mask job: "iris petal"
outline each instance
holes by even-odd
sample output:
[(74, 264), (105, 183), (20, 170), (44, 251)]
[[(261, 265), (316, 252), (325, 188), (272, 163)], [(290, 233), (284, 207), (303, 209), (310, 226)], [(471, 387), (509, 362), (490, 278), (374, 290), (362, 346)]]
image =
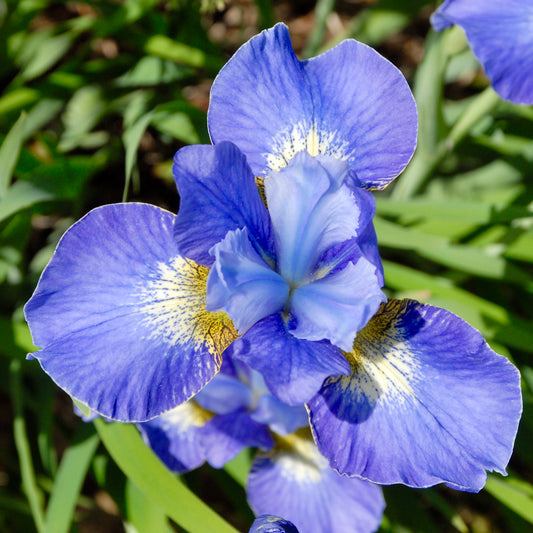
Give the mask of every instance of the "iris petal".
[(271, 449), (274, 443), (266, 425), (259, 423), (252, 419), (246, 410), (240, 410), (224, 415), (217, 415), (205, 429), (203, 437), (207, 460), (214, 468), (220, 468), (237, 456), (244, 447), (258, 447), (266, 450)]
[(446, 0), (432, 16), (431, 21), (436, 30), (441, 30), (450, 25), (456, 24), (463, 28), (473, 52), (482, 64), (496, 91), (503, 98), (519, 104), (533, 104), (533, 3), (520, 0), (492, 0), (488, 2), (484, 0)]
[(203, 429), (213, 416), (198, 406), (193, 399), (150, 421), (138, 424), (139, 429), (145, 441), (171, 471), (179, 473), (187, 472), (202, 465), (206, 459), (203, 441)]
[(503, 357), (494, 353), (475, 329), (448, 311), (409, 300), (390, 300), (375, 316), (365, 329), (358, 334), (351, 354), (352, 374), (328, 379), (317, 396), (309, 402), (310, 418), (316, 441), (321, 452), (340, 473), (359, 476), (381, 484), (401, 483), (415, 487), (426, 487), (442, 482), (454, 488), (472, 491), (479, 491), (485, 483), (487, 469), (503, 473), (510, 457), (521, 411), (520, 378), (517, 369)]
[(349, 373), (349, 366), (340, 349), (325, 341), (314, 342), (296, 338), (290, 332), (282, 316), (278, 313), (264, 319), (251, 328), (242, 338), (236, 340), (228, 349), (231, 354), (262, 374), (265, 381), (272, 394), (281, 401), (294, 406), (309, 401), (320, 388), (325, 378), (341, 373)]
[(312, 441), (297, 435), (285, 437), (271, 453), (259, 453), (254, 459), (246, 488), (250, 505), (256, 514), (272, 514), (284, 516), (289, 520), (302, 532), (325, 533), (369, 533), (375, 531), (380, 524), (384, 503), (380, 488), (362, 480), (342, 476), (330, 468)]
[(205, 385), (218, 371), (222, 352), (237, 335), (229, 319), (224, 313), (213, 314), (205, 311), (207, 269), (178, 255), (173, 237), (174, 215), (155, 207), (142, 204), (118, 204), (95, 209), (77, 223), (63, 236), (32, 297), (24, 308), (35, 345), (43, 347), (33, 355), (56, 383), (68, 393), (107, 418), (128, 421), (145, 421), (171, 409), (188, 399)]
[(353, 193), (343, 182), (349, 168), (332, 160), (333, 167), (318, 161), (304, 152), (300, 152), (290, 163), (288, 167), (279, 172), (271, 173), (265, 180), (265, 193), (274, 231), (279, 272), (290, 284), (299, 284), (310, 281), (313, 270), (319, 259), (326, 250), (333, 245), (348, 240), (356, 235), (360, 211)]
[(213, 247), (212, 252), (215, 257), (215, 264), (209, 275), (207, 286), (207, 309), (211, 311), (225, 310), (234, 322), (236, 327), (241, 334), (245, 333), (251, 326), (263, 318), (281, 310), (284, 306), (289, 294), (289, 287), (285, 280), (270, 267), (252, 246), (247, 228), (228, 232), (223, 241)]
[(299, 151), (307, 151), (312, 155), (324, 154), (347, 161), (365, 188), (383, 188), (403, 170), (412, 155), (416, 143), (417, 123), (416, 106), (406, 81), (398, 69), (368, 46), (352, 40), (345, 41), (331, 50), (308, 61), (299, 61), (293, 52), (287, 27), (279, 24), (255, 37), (241, 47), (220, 72), (212, 86), (208, 120), (209, 129), (213, 142), (232, 141), (245, 153), (254, 173), (261, 176), (284, 167)]
[(174, 160), (173, 171), (180, 196), (180, 207), (173, 232), (181, 254), (203, 265), (211, 266), (214, 257), (209, 254), (210, 248), (223, 239), (228, 231), (247, 227), (259, 247), (267, 254), (271, 252), (270, 219), (258, 191), (254, 177), (243, 154), (232, 143), (224, 142), (216, 146), (187, 146), (177, 152)]
[(333, 344), (345, 351), (350, 351), (357, 332), (365, 325), (378, 309), (380, 305), (386, 298), (381, 290), (375, 267), (364, 258), (360, 258), (356, 264), (350, 263), (341, 271), (332, 273), (321, 279), (297, 288), (293, 293), (290, 303), (290, 311), (297, 319), (297, 327), (291, 330), (292, 334), (300, 339), (315, 340), (327, 339)]

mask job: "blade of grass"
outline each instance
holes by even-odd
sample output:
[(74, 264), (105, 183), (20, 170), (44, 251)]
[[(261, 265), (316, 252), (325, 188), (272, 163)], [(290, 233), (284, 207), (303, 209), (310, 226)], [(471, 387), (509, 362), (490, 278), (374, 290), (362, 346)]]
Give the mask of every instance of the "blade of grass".
[(167, 521), (166, 516), (162, 510), (144, 494), (144, 492), (133, 483), (128, 480), (126, 484), (125, 495), (128, 520), (133, 526), (138, 533), (168, 533), (172, 531)]
[(486, 490), (499, 501), (514, 511), (533, 525), (533, 486), (526, 482), (514, 478), (504, 479), (500, 478), (493, 475), (489, 475), (485, 487)]
[(219, 533), (237, 533), (235, 529), (200, 499), (166, 469), (166, 468), (146, 445), (133, 425), (114, 423), (107, 424), (103, 419), (96, 419), (94, 423), (103, 442), (114, 460), (128, 478), (139, 487), (154, 501), (162, 508), (165, 513), (179, 525), (191, 533), (204, 533), (208, 531), (215, 531)]
[(239, 455), (229, 462), (224, 466), (224, 470), (239, 484), (243, 487), (245, 487), (248, 474), (250, 470), (251, 463), (249, 450), (245, 448)]
[(123, 141), (125, 148), (126, 155), (125, 158), (125, 182), (122, 201), (126, 203), (129, 190), (132, 175), (135, 163), (135, 159), (141, 139), (152, 118), (153, 113), (149, 112), (142, 116), (129, 128), (123, 133)]
[(336, 1), (334, 0), (318, 0), (315, 9), (315, 21), (313, 29), (309, 35), (306, 45), (302, 53), (303, 58), (308, 58), (316, 55), (324, 39), (326, 31), (327, 19), (334, 9)]
[(23, 410), (21, 374), (21, 361), (17, 359), (10, 362), (11, 395), (14, 411), (14, 420), (13, 427), (15, 444), (19, 459), (23, 490), (28, 500), (35, 525), (38, 533), (44, 533), (43, 496), (37, 484), (30, 447), (26, 430), (26, 425)]
[(80, 426), (72, 445), (66, 450), (61, 461), (54, 483), (48, 506), (46, 510), (44, 533), (68, 533), (78, 498), (92, 458), (100, 441), (91, 424), (84, 424)]
[(23, 112), (8, 133), (4, 140), (0, 149), (0, 199), (4, 198), (10, 185), (12, 175), (18, 160), (25, 136), (25, 129), (26, 113)]

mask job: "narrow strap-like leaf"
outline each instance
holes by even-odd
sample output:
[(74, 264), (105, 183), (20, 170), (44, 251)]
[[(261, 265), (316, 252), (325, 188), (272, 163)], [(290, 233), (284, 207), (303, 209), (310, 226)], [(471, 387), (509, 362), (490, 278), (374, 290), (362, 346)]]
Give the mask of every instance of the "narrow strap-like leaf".
[(96, 419), (94, 423), (103, 442), (114, 460), (128, 478), (134, 483), (148, 496), (154, 500), (169, 517), (190, 533), (237, 533), (235, 529), (216, 513), (167, 470), (154, 454), (145, 444), (134, 426), (120, 423), (107, 423), (102, 419)]

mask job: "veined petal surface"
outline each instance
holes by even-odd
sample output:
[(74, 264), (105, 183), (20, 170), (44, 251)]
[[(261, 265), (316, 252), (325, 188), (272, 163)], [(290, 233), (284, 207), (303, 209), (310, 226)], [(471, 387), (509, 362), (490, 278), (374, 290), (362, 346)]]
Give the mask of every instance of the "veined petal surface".
[(519, 104), (533, 104), (533, 2), (521, 0), (446, 0), (432, 16), (431, 21), (436, 30), (441, 30), (450, 25), (457, 24), (465, 31), (469, 43), (474, 53), (483, 66), (496, 92), (503, 98)]
[(208, 313), (205, 308), (207, 269), (178, 255), (173, 237), (174, 215), (156, 207), (144, 204), (116, 204), (95, 209), (69, 229), (61, 240), (34, 293), (24, 309), (35, 345), (43, 347), (33, 355), (55, 382), (69, 394), (107, 418), (123, 421), (146, 421), (183, 403), (204, 386), (219, 370), (222, 352), (236, 336), (232, 323), (224, 313)]
[(478, 331), (456, 316), (446, 310), (409, 300), (389, 300), (358, 335), (352, 351), (347, 355), (352, 365), (352, 375), (328, 378), (317, 396), (309, 402), (310, 420), (317, 444), (321, 452), (339, 472), (364, 478), (382, 484), (402, 483), (414, 487), (426, 487), (442, 482), (456, 489), (479, 491), (486, 481), (486, 469), (504, 473), (511, 454), (521, 412), (520, 375), (508, 360), (492, 351)]
[(349, 373), (350, 367), (340, 349), (326, 341), (310, 341), (296, 338), (291, 334), (285, 321), (280, 313), (276, 313), (258, 322), (242, 337), (234, 342), (228, 350), (231, 355), (261, 373), (271, 393), (281, 401), (293, 405), (303, 404), (311, 399), (318, 391), (326, 378), (333, 375)]
[(403, 170), (411, 157), (416, 144), (417, 124), (416, 105), (406, 81), (398, 69), (368, 46), (353, 40), (347, 40), (322, 55), (307, 61), (299, 61), (293, 52), (287, 27), (282, 23), (256, 36), (241, 47), (220, 72), (212, 86), (208, 120), (209, 131), (214, 144), (226, 140), (234, 142), (246, 155), (254, 173), (261, 176), (284, 167), (299, 151), (307, 151), (314, 156), (322, 154), (347, 161), (364, 188), (382, 189)]
[(180, 207), (175, 223), (174, 232), (179, 252), (183, 255), (203, 265), (210, 266), (214, 259), (209, 253), (210, 248), (222, 240), (228, 232), (246, 227), (256, 240), (257, 246), (267, 254), (271, 251), (270, 222), (267, 210), (261, 199), (251, 170), (244, 156), (233, 143), (223, 142), (216, 146), (187, 146), (177, 152), (174, 159), (173, 171), (177, 187), (180, 194)]
[(326, 460), (321, 456), (311, 439), (304, 438), (297, 434), (280, 439), (276, 447), (270, 453), (259, 453), (253, 461), (246, 488), (249, 502), (256, 515), (261, 514), (273, 514), (284, 517), (295, 525), (301, 533), (369, 533), (375, 531), (379, 526), (385, 504), (379, 487), (359, 479), (342, 476), (329, 467)]

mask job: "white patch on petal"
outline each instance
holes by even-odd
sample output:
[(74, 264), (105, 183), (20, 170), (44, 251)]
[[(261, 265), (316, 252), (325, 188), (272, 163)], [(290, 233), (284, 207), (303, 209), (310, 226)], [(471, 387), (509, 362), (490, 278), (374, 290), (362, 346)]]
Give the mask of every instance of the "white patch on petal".
[(194, 401), (190, 400), (160, 416), (160, 425), (163, 430), (167, 432), (179, 431), (177, 433), (183, 433), (193, 428), (204, 426), (208, 420), (213, 416), (203, 409)]
[(230, 319), (223, 312), (211, 313), (205, 310), (206, 292), (206, 284), (208, 269), (186, 258), (177, 256), (167, 263), (160, 262), (148, 280), (139, 289), (141, 311), (144, 315), (142, 326), (144, 331), (149, 331), (149, 338), (156, 338), (168, 344), (197, 349), (204, 346), (215, 356), (214, 360), (218, 362), (222, 352), (237, 336)]
[(380, 309), (365, 328), (359, 332), (355, 340), (352, 352), (346, 354), (352, 366), (353, 372), (351, 376), (339, 378), (344, 386), (364, 394), (371, 404), (379, 402), (390, 402), (397, 406), (406, 402), (416, 396), (412, 386), (418, 378), (418, 369), (419, 363), (410, 349), (405, 343), (405, 333), (398, 323), (405, 309), (404, 301), (391, 300), (385, 304)]
[(319, 131), (316, 123), (310, 126), (304, 123), (300, 123), (277, 135), (274, 139), (270, 153), (263, 154), (266, 159), (269, 169), (277, 171), (285, 167), (292, 158), (298, 153), (302, 151), (307, 151), (311, 156), (323, 155), (327, 155), (343, 161), (348, 159), (351, 155), (348, 151), (349, 147), (349, 143), (337, 138), (337, 132)]
[(329, 468), (327, 460), (320, 454), (316, 445), (311, 439), (303, 438), (295, 434), (283, 438), (280, 442), (271, 456), (271, 460), (279, 466), (282, 475), (301, 484), (318, 483), (322, 480), (323, 471)]

